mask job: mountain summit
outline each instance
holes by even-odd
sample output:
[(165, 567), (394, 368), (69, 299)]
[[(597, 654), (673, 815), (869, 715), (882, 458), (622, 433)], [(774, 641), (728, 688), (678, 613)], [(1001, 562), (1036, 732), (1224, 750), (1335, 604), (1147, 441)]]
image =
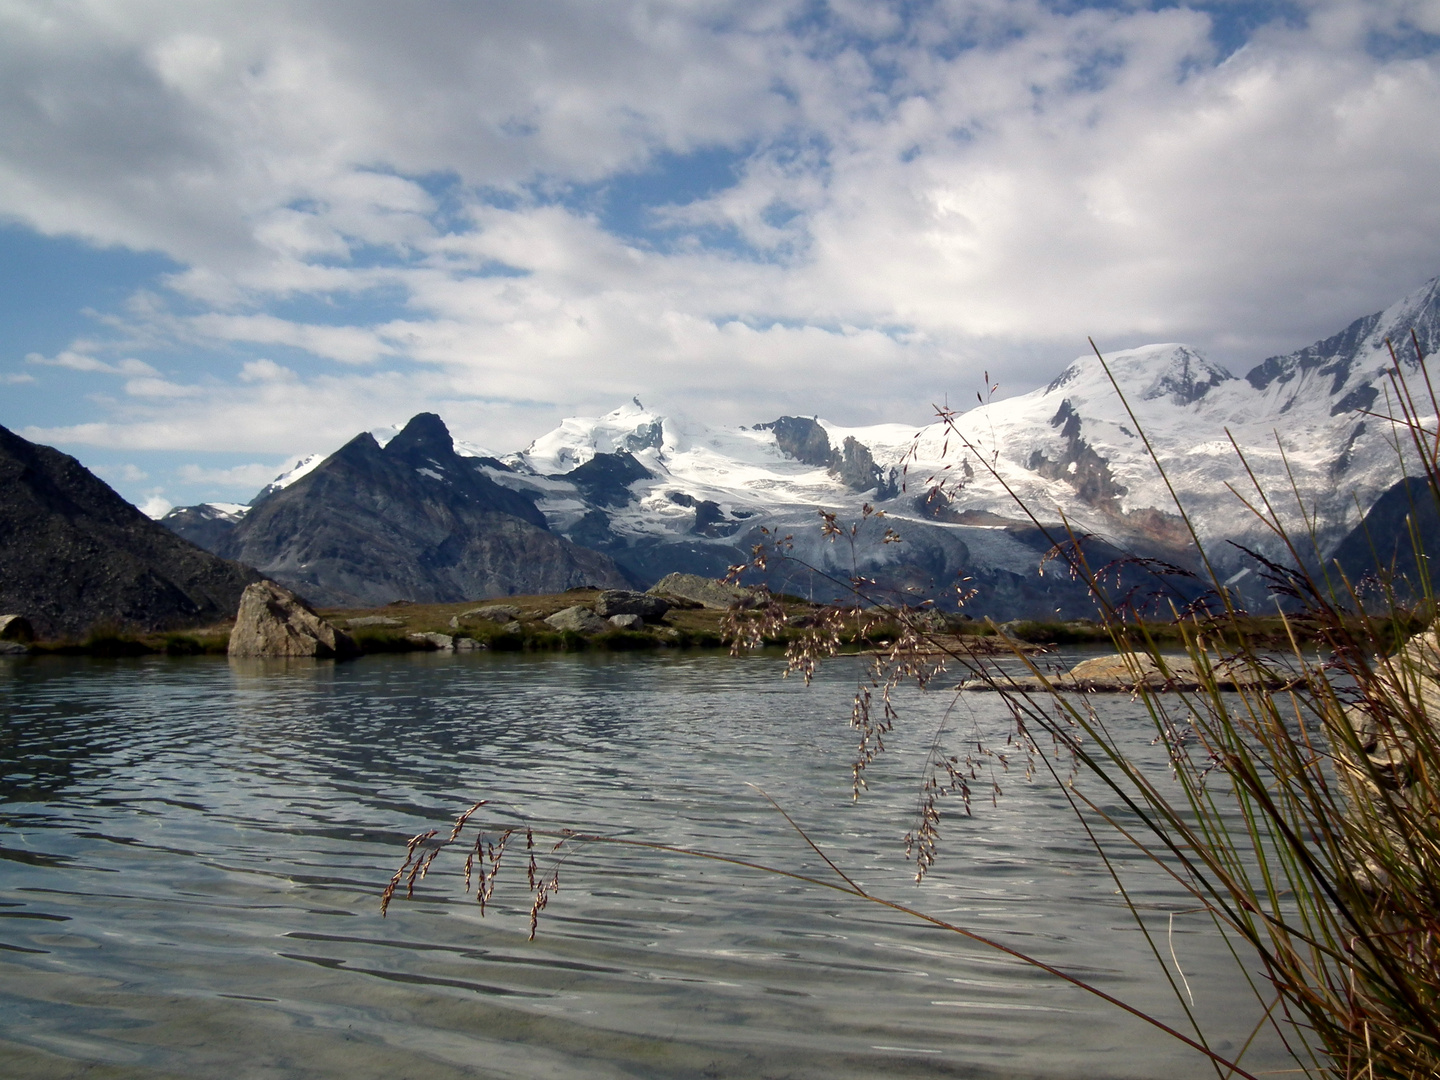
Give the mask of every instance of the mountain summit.
[(415, 417), (382, 449), (371, 433), (362, 433), (286, 487), (270, 490), (251, 508), (218, 547), (223, 553), (246, 562), (322, 606), (374, 606), (397, 600), (440, 602), (527, 592), (556, 592), (580, 585), (623, 587), (629, 583), (610, 559), (551, 533), (532, 499), (501, 486), (456, 453), (450, 433), (439, 417), (426, 412)]

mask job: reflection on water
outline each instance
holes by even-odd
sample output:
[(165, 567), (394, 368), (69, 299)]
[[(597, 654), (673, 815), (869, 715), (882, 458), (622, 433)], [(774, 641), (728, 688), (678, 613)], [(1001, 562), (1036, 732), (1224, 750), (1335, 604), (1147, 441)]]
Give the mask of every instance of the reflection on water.
[[(941, 869), (917, 888), (897, 842), (910, 825), (917, 765), (949, 696), (916, 694), (861, 803), (849, 801), (848, 696), (859, 666), (837, 662), (809, 689), (780, 679), (776, 661), (688, 655), (509, 657), (408, 654), (343, 664), (233, 665), (224, 661), (32, 659), (0, 663), (0, 1049), (7, 1077), (62, 1077), (92, 1066), (113, 1077), (905, 1077), (1195, 1077), (1214, 1074), (1190, 1051), (1074, 989), (951, 935), (808, 884), (655, 852), (599, 847), (570, 856), (536, 942), (528, 942), (523, 871), (500, 884), (485, 920), (445, 863), (381, 921), (377, 897), (412, 834), (441, 825), (476, 797), (489, 798), (498, 815), (715, 850), (822, 876), (826, 869), (746, 783), (766, 789), (863, 885), (1032, 952), (1172, 1020), (1179, 1012), (1148, 948), (1052, 786), (1010, 779), (1000, 807), (946, 820)], [(1199, 916), (1178, 915), (1170, 942), (1224, 1051), (1242, 1042), (1254, 1017), (1223, 947)], [(1163, 936), (1184, 899), (1139, 866), (1136, 894)], [(996, 701), (967, 694), (952, 724), (1002, 730)], [(1149, 741), (1136, 713), (1136, 748)]]

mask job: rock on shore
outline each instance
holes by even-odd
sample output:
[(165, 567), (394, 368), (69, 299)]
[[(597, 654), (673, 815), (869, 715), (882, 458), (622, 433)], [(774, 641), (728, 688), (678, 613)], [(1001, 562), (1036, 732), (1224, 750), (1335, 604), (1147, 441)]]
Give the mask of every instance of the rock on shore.
[(238, 614), (229, 641), (228, 654), (233, 657), (276, 658), (304, 657), (341, 659), (359, 654), (354, 640), (317, 614), (293, 593), (270, 581), (259, 581), (247, 587), (241, 598)]
[(647, 591), (650, 596), (676, 598), (698, 604), (708, 609), (726, 609), (735, 603), (749, 598), (752, 594), (750, 589), (697, 575), (677, 572), (668, 574)]
[(1280, 686), (1282, 680), (1236, 665), (1217, 663), (1204, 679), (1186, 654), (1160, 656), (1161, 663), (1147, 653), (1118, 653), (1082, 661), (1066, 671), (1042, 677), (1031, 674), (968, 679), (959, 686), (960, 690), (1043, 692), (1051, 689), (1085, 693), (1133, 693), (1142, 689), (1191, 692), (1202, 689), (1212, 681), (1219, 690)]

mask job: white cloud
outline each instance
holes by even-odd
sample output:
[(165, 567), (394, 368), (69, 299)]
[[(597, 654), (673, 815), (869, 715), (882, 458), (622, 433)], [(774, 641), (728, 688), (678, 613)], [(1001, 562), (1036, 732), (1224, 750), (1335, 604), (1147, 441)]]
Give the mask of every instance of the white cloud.
[(151, 494), (145, 501), (138, 506), (141, 512), (153, 519), (160, 519), (173, 508), (173, 504), (161, 494), (157, 492)]
[(103, 361), (86, 353), (72, 350), (64, 350), (50, 358), (38, 353), (29, 353), (26, 357), (27, 362), (38, 365), (66, 368), (74, 371), (132, 376), (158, 376), (158, 372), (149, 364), (134, 358), (127, 358), (114, 363)]
[[(955, 0), (939, 4), (698, 2), (397, 7), (374, 0), (341, 8), (266, 0), (239, 7), (86, 0), (61, 8), (15, 0), (0, 7), (0, 213), (40, 230), (169, 254), (182, 268), (112, 324), (118, 342), (80, 340), (43, 364), (129, 380), (111, 414), (44, 429), (67, 442), (279, 454), (331, 448), (356, 432), (435, 408), (464, 436), (493, 446), (521, 445), (566, 411), (602, 411), (636, 391), (707, 419), (750, 422), (784, 411), (822, 412), (839, 420), (922, 419), (934, 400), (967, 400), (987, 368), (1011, 391), (1047, 378), (1094, 334), (1107, 346), (1186, 339), (1239, 366), (1331, 332), (1440, 272), (1440, 67), (1433, 54), (1370, 48), (1387, 35), (1440, 27), (1434, 2), (1321, 0), (1257, 30), (1240, 51), (1221, 57), (1203, 11), (1126, 5), (1060, 9), (1029, 0)], [(733, 151), (734, 183), (683, 184), (686, 153)], [(165, 376), (140, 359), (107, 360), (137, 342), (171, 350)], [(191, 375), (185, 350), (228, 356), (225, 377)], [(634, 175), (654, 166), (678, 173), (647, 188)], [(275, 349), (288, 366), (244, 354), (254, 346)], [(308, 303), (333, 303), (334, 318), (317, 318)]]
[(0, 383), (4, 383), (10, 385), (31, 384), (36, 382), (35, 377), (28, 373), (20, 372), (22, 373), (6, 373), (0, 376)]
[(193, 317), (188, 324), (201, 335), (229, 342), (246, 342), (271, 345), (286, 345), (301, 349), (314, 355), (347, 363), (366, 364), (395, 351), (369, 329), (349, 326), (307, 325), (267, 315), (253, 315), (245, 316), (212, 314)]
[(294, 381), (297, 377), (294, 371), (265, 358), (244, 363), (239, 377), (243, 383)]
[(224, 489), (259, 490), (279, 475), (282, 469), (274, 463), (247, 463), (226, 468), (209, 468), (193, 464), (184, 464), (176, 470), (177, 476), (185, 483), (207, 485)]

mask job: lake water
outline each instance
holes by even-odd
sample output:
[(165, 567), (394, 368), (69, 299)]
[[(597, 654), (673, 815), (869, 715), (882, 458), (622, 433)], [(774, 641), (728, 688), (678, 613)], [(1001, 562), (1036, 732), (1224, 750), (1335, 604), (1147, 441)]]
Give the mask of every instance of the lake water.
[[(380, 918), (379, 895), (413, 834), (440, 827), (477, 798), (491, 799), (492, 820), (529, 821), (722, 852), (823, 877), (829, 871), (748, 783), (765, 788), (849, 874), (870, 890), (1003, 940), (1172, 1020), (1181, 1018), (1168, 983), (1053, 782), (1007, 775), (998, 808), (979, 798), (974, 817), (946, 816), (940, 865), (917, 887), (899, 841), (913, 822), (918, 767), (953, 694), (902, 694), (905, 718), (871, 775), (872, 794), (851, 803), (849, 704), (863, 661), (833, 662), (808, 690), (775, 659), (676, 654), (521, 656), (407, 654), (338, 665), (234, 666), (222, 660), (20, 658), (0, 666), (0, 1076), (15, 1077), (433, 1078), (468, 1077), (1214, 1077), (1196, 1053), (1077, 989), (960, 937), (813, 885), (681, 856), (603, 845), (573, 851), (532, 943), (521, 849), (511, 852), (486, 917), (461, 887), (461, 858), (444, 852), (414, 896)], [(1162, 878), (1123, 854), (1166, 958), (1172, 946), (1217, 1049), (1234, 1051), (1258, 1013), (1216, 932)], [(947, 723), (953, 731), (1003, 732), (1006, 723), (993, 696), (966, 694)], [(1142, 714), (1122, 700), (1105, 703), (1118, 726), (1133, 725), (1136, 753), (1150, 752)], [(1264, 1039), (1251, 1069), (1284, 1069), (1287, 1061)]]

